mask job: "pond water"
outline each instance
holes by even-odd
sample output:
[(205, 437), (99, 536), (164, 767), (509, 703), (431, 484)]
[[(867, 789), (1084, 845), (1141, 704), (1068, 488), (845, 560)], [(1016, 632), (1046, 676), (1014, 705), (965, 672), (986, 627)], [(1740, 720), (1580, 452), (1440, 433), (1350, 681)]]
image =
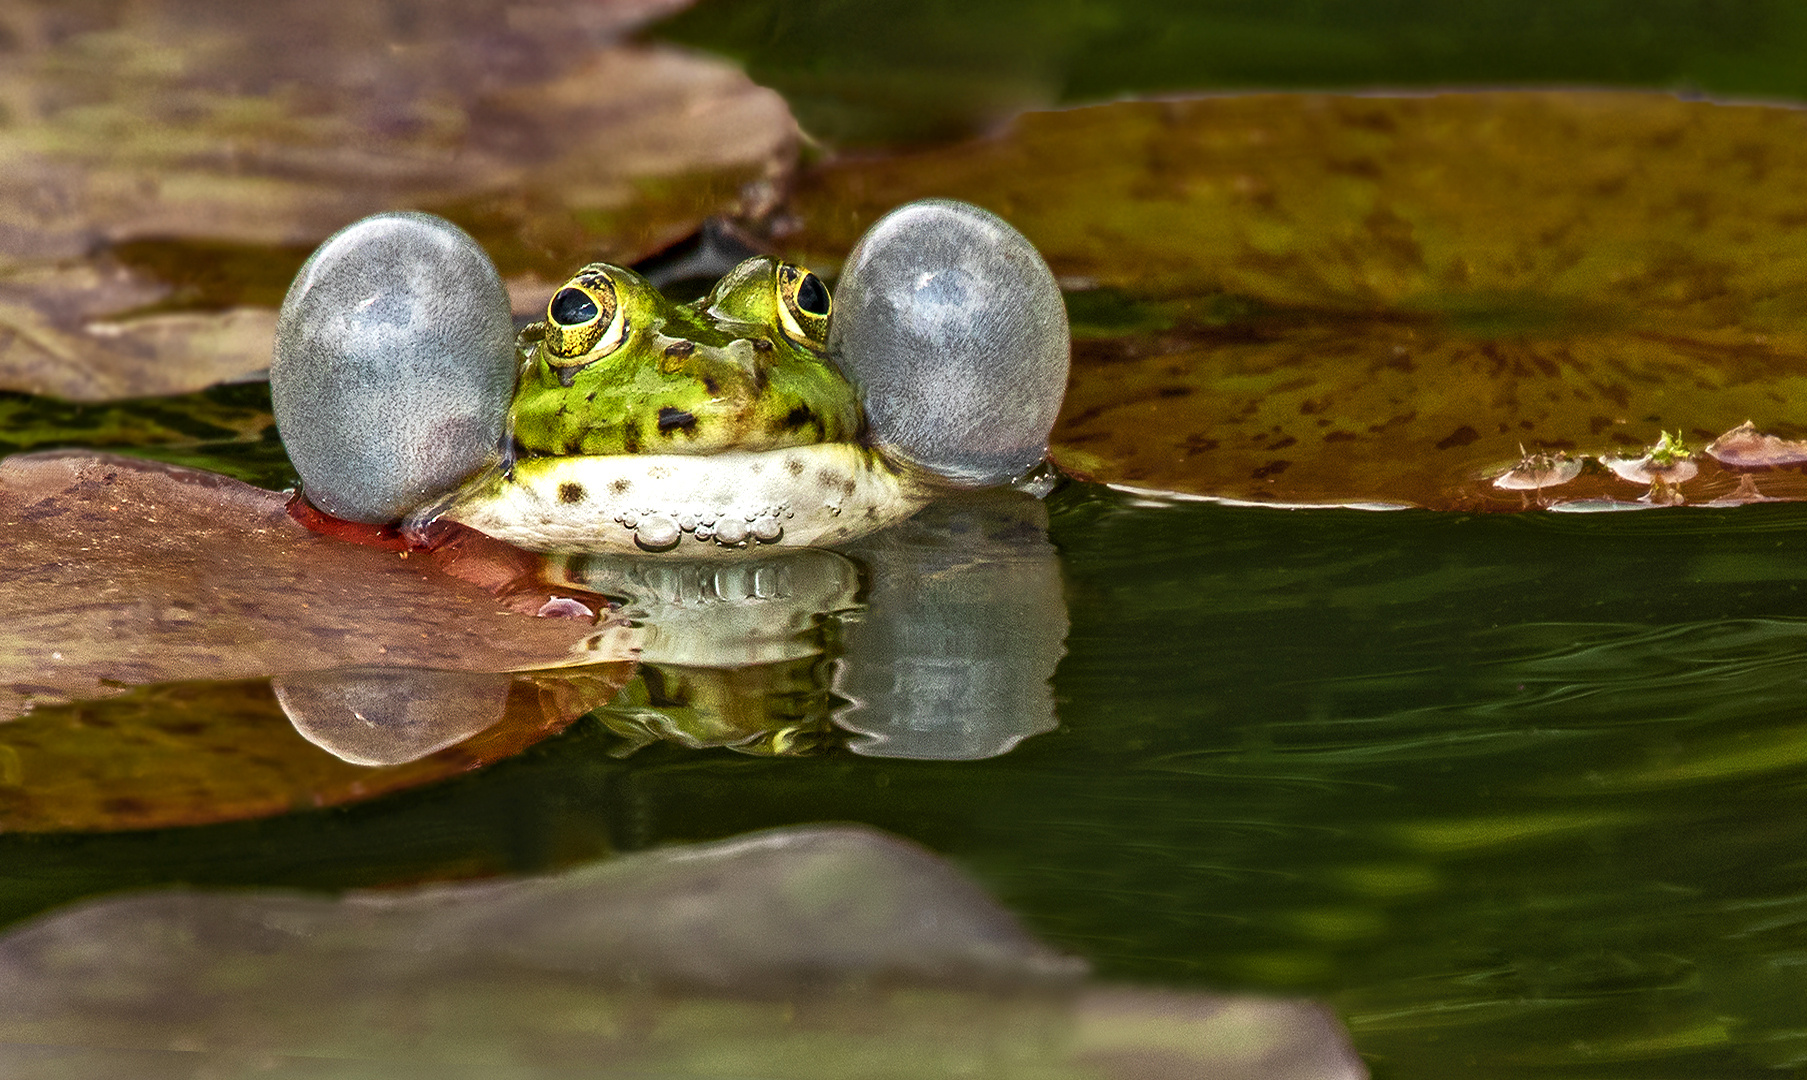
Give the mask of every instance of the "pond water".
[(1317, 996), (1333, 1005), (1377, 1076), (1758, 1076), (1807, 1064), (1807, 858), (1807, 730), (1799, 704), (1807, 670), (1807, 538), (1799, 505), (1502, 515), (1283, 509), (1152, 498), (1075, 481), (1049, 496), (1047, 536), (1057, 554), (1069, 625), (1052, 684), (1056, 726), (984, 760), (914, 760), (861, 753), (843, 737), (811, 755), (775, 758), (656, 742), (624, 756), (622, 736), (593, 714), (506, 760), (442, 783), (339, 808), (182, 829), (0, 835), (0, 918), (10, 922), (82, 896), (171, 882), (337, 888), (569, 866), (620, 852), (804, 822), (863, 822), (918, 841), (968, 870), (1049, 945), (1086, 958), (1109, 981)]

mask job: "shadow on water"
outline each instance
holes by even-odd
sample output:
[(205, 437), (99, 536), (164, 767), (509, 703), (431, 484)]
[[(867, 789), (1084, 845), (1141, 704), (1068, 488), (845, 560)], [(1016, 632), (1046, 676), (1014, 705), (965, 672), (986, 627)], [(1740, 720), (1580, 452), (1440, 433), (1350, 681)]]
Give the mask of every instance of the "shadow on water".
[[(872, 576), (803, 593), (857, 600), (834, 617), (769, 619), (776, 669), (839, 651), (831, 678), (774, 677), (803, 714), (827, 704), (844, 734), (810, 757), (783, 759), (687, 748), (711, 738), (643, 739), (660, 724), (682, 731), (711, 702), (734, 701), (732, 682), (659, 706), (645, 678), (614, 705), (479, 773), (336, 810), (179, 830), (0, 837), (6, 919), (74, 897), (163, 881), (344, 887), (459, 874), (540, 871), (615, 852), (816, 821), (862, 821), (954, 856), (1054, 946), (1089, 959), (1103, 977), (1320, 995), (1337, 1006), (1378, 1075), (1756, 1075), (1805, 1062), (1799, 929), (1807, 919), (1807, 862), (1802, 861), (1807, 739), (1799, 704), (1807, 663), (1801, 510), (1779, 505), (1622, 514), (1488, 516), (1250, 509), (1140, 497), (1075, 483), (1049, 500), (1057, 567), (1034, 542), (997, 561), (969, 558), (965, 542), (918, 547), (897, 578), (918, 583), (887, 625), (873, 627), (887, 596), (873, 551), (853, 554)], [(918, 728), (910, 702), (942, 696), (959, 662), (861, 665), (859, 649), (1022, 649), (1008, 677), (984, 668), (960, 674), (1033, 705), (1071, 617), (1051, 692), (1059, 727), (1037, 735), (1039, 704), (988, 736), (939, 761), (874, 755), (968, 737)], [(677, 651), (648, 660), (666, 689), (706, 667)], [(993, 603), (1015, 604), (1012, 630), (975, 615)]]

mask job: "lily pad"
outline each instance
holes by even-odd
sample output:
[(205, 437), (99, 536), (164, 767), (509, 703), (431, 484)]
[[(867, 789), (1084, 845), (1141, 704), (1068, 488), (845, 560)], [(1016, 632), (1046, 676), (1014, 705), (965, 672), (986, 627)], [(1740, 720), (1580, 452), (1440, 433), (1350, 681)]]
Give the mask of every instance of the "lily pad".
[(0, 1065), (23, 1079), (160, 1075), (172, 1057), (209, 1075), (307, 1074), (324, 1061), (336, 1077), (649, 1075), (922, 1078), (962, 1074), (1038, 1079), (1220, 1076), (1226, 1080), (1328, 1080), (1366, 1075), (1339, 1022), (1316, 1004), (1113, 986), (1085, 978), (1085, 964), (1046, 947), (948, 862), (873, 829), (805, 827), (618, 857), (555, 878), (446, 886), (329, 898), (267, 893), (172, 891), (102, 900), (40, 919), (0, 938)]
[(633, 259), (689, 233), (708, 214), (763, 214), (781, 191), (795, 157), (796, 129), (782, 101), (725, 63), (667, 47), (624, 44), (623, 34), (676, 4), (668, 0), (600, 4), (562, 0), (529, 6), (404, 2), (373, 9), (356, 3), (289, 0), (256, 6), (155, 0), (134, 4), (28, 5), (7, 27), (15, 39), (0, 84), (9, 114), (0, 134), (0, 387), (81, 400), (186, 392), (267, 367), (275, 298), (309, 248), (339, 227), (377, 210), (410, 207), (443, 212), (479, 235), (528, 304), (572, 267), (597, 256)]
[[(631, 672), (631, 664), (620, 662), (562, 676), (492, 676), (502, 694), (494, 714), (481, 717), (478, 731), (421, 757), (377, 767), (343, 759), (300, 735), (266, 680), (173, 683), (134, 688), (107, 699), (43, 707), (0, 726), (0, 832), (97, 831), (189, 825), (244, 819), (359, 801), (458, 775), (520, 752), (612, 697)], [(445, 704), (460, 708), (468, 703), (456, 697)]]
[(1746, 421), (1783, 440), (1807, 436), (1807, 420), (1791, 403), (1807, 399), (1807, 223), (1797, 195), (1807, 175), (1807, 114), (1797, 109), (1688, 102), (1661, 95), (1538, 92), (1401, 97), (1264, 96), (1128, 103), (1026, 115), (995, 137), (917, 153), (826, 162), (803, 178), (795, 203), (799, 230), (785, 240), (795, 256), (831, 267), (869, 223), (898, 202), (929, 195), (963, 198), (1005, 216), (1039, 247), (1063, 283), (1076, 338), (1072, 382), (1054, 437), (1054, 458), (1073, 472), (1131, 486), (1274, 503), (1372, 503), (1505, 508), (1521, 501), (1490, 483), (1527, 453), (1638, 454), (1669, 430), (1702, 444)]
[(344, 543), (309, 532), (285, 513), (285, 497), (224, 477), (132, 459), (53, 453), (0, 460), (0, 626), (0, 720), (45, 706), (106, 697), (131, 686), (205, 679), (229, 680), (353, 667), (387, 667), (492, 672), (561, 667), (633, 658), (629, 629), (618, 622), (529, 617), (549, 596), (498, 597), (472, 581), (500, 590), (521, 575), (521, 567), (497, 563), (478, 548), (453, 545), (428, 557)]

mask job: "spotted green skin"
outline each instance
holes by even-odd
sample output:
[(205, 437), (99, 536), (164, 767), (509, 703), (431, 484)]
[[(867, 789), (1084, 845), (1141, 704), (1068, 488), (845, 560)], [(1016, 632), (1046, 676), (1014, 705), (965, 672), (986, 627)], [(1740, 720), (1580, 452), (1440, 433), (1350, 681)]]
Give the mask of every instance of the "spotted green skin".
[(763, 256), (743, 262), (702, 299), (689, 304), (670, 301), (640, 275), (615, 267), (588, 267), (581, 273), (606, 272), (614, 284), (624, 321), (623, 339), (613, 350), (579, 367), (555, 365), (546, 345), (546, 323), (534, 323), (521, 332), (522, 372), (510, 413), (516, 457), (556, 457), (649, 454), (707, 455), (732, 450), (756, 451), (860, 440), (864, 420), (856, 390), (817, 346), (797, 338), (786, 325), (782, 299), (774, 285), (779, 263)]

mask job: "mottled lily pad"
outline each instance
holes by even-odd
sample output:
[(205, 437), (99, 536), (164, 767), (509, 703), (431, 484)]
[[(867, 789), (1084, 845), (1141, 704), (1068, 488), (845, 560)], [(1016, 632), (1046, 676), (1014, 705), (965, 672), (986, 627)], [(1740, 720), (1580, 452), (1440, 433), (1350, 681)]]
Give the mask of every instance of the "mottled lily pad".
[(496, 672), (571, 666), (633, 657), (629, 630), (617, 622), (525, 617), (550, 597), (499, 599), (481, 586), (505, 587), (519, 568), (488, 565), (470, 549), (454, 545), (429, 557), (344, 543), (308, 532), (285, 513), (285, 497), (223, 477), (131, 459), (56, 453), (11, 457), (0, 465), (0, 720), (40, 707), (108, 696), (130, 686), (204, 679), (228, 680), (352, 667), (391, 667)]
[(10, 46), (0, 80), (8, 121), (0, 131), (0, 388), (85, 400), (186, 392), (266, 367), (276, 298), (308, 249), (336, 229), (373, 211), (407, 207), (442, 211), (480, 236), (527, 305), (571, 267), (598, 255), (629, 260), (687, 234), (709, 213), (763, 213), (781, 191), (795, 155), (796, 129), (782, 101), (726, 63), (668, 47), (624, 44), (623, 35), (677, 0), (447, 5), (416, 0), (382, 6), (301, 0), (247, 6), (220, 1), (67, 4), (18, 3), (6, 23)]
[(632, 669), (623, 661), (564, 675), (494, 676), (505, 697), (477, 732), (419, 758), (375, 767), (338, 757), (300, 735), (265, 680), (164, 684), (134, 688), (111, 698), (44, 707), (0, 726), (0, 832), (97, 831), (189, 825), (243, 819), (364, 800), (470, 771), (511, 755), (556, 732), (615, 694)]
[(1483, 93), (1410, 98), (1267, 96), (1119, 104), (1024, 116), (999, 136), (920, 153), (829, 162), (807, 174), (795, 203), (800, 229), (786, 240), (795, 255), (831, 266), (869, 223), (898, 202), (929, 195), (965, 198), (1005, 216), (1041, 248), (1065, 287), (1076, 338), (1071, 388), (1054, 436), (1055, 460), (1077, 473), (1133, 486), (1276, 503), (1381, 503), (1452, 507), (1517, 507), (1521, 498), (1490, 483), (1527, 453), (1638, 454), (1669, 430), (1701, 445), (1747, 420), (1782, 440), (1806, 436), (1807, 326), (1807, 222), (1798, 201), (1807, 173), (1807, 114), (1798, 109), (1685, 102), (1667, 96), (1599, 93)]
[(1366, 1074), (1341, 1025), (1321, 1005), (1114, 986), (1086, 979), (1084, 964), (1033, 939), (1013, 917), (951, 865), (912, 845), (868, 829), (805, 827), (619, 857), (554, 878), (432, 887), (330, 898), (267, 893), (175, 891), (106, 899), (42, 918), (0, 938), (0, 1068), (27, 1080), (164, 1075), (177, 1058), (185, 1075), (328, 1075), (339, 1077), (617, 1075), (923, 1078), (968, 1075), (1052, 1080), (1213, 1077), (1229, 1080), (1352, 1080)]

